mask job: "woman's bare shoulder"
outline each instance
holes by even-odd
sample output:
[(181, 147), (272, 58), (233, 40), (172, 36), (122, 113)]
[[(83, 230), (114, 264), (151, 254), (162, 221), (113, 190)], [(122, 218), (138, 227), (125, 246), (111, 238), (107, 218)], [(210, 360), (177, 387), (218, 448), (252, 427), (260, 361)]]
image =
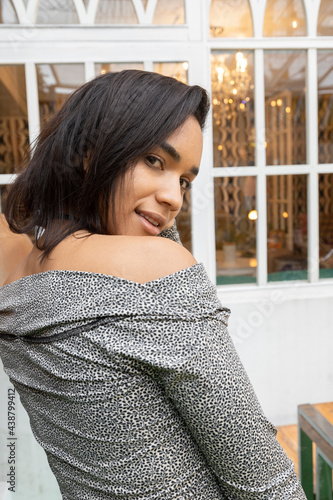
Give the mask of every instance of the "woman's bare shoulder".
[(151, 281), (172, 274), (195, 264), (196, 261), (190, 252), (179, 244), (165, 238), (152, 237), (126, 236), (104, 236), (92, 243), (96, 248), (100, 256), (99, 262), (93, 265), (101, 269), (96, 272), (101, 272), (105, 274), (115, 275), (129, 280), (141, 283)]
[(64, 269), (106, 274), (141, 283), (148, 282), (174, 273), (194, 265), (196, 261), (190, 252), (174, 241), (157, 237), (92, 235), (83, 238), (78, 235), (59, 244), (48, 259), (43, 263), (43, 271), (54, 269)]

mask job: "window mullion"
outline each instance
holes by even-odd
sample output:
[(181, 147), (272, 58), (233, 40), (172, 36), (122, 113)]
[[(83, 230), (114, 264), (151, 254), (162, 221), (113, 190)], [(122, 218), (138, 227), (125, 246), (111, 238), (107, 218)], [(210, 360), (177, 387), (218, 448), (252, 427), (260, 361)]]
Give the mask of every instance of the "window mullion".
[(146, 60), (144, 60), (144, 69), (145, 71), (149, 71), (152, 72), (153, 70), (153, 61), (150, 59)]
[(266, 285), (267, 281), (267, 216), (266, 212), (267, 208), (266, 195), (266, 152), (265, 143), (266, 139), (265, 126), (265, 102), (264, 79), (264, 53), (262, 49), (257, 49), (254, 54), (255, 88), (255, 112), (256, 150), (256, 164), (258, 169), (256, 190), (257, 206), (258, 215), (256, 232), (257, 238), (257, 282), (258, 286)]
[[(212, 117), (210, 112), (207, 118), (207, 123), (204, 133), (204, 145), (200, 171), (198, 178), (194, 183), (191, 198), (192, 245), (193, 253), (196, 259), (204, 264), (209, 276), (213, 283), (216, 283), (215, 239), (214, 195), (214, 182), (212, 174), (213, 165), (212, 130)], [(203, 45), (191, 47), (189, 58), (189, 85), (197, 84), (202, 86), (207, 89), (211, 89), (210, 68), (210, 48)]]
[(38, 91), (38, 86), (36, 68), (35, 64), (31, 62), (27, 62), (25, 66), (26, 83), (27, 101), (27, 110), (29, 125), (29, 136), (30, 144), (32, 144), (38, 135), (40, 130), (39, 102)]
[(92, 79), (96, 76), (95, 67), (95, 66), (94, 62), (90, 61), (86, 61), (85, 64), (85, 80), (88, 81)]
[(307, 79), (306, 108), (306, 120), (307, 126), (306, 130), (307, 138), (307, 161), (310, 166), (310, 173), (308, 177), (308, 185), (307, 189), (308, 197), (307, 203), (308, 207), (308, 274), (310, 282), (316, 282), (319, 278), (319, 212), (318, 175), (316, 169), (318, 161), (318, 110), (317, 87), (317, 50), (313, 48), (308, 50)]

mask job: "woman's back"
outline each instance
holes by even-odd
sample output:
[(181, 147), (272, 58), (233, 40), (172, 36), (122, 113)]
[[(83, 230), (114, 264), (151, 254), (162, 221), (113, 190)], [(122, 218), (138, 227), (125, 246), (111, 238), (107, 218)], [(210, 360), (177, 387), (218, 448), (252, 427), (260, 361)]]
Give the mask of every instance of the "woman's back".
[[(192, 327), (180, 328), (175, 325), (175, 316), (182, 322), (183, 306), (189, 307), (188, 292), (194, 277), (205, 273), (199, 263), (184, 270), (177, 270), (168, 276), (139, 283), (137, 279), (144, 276), (142, 269), (135, 270), (140, 259), (150, 257), (148, 248), (159, 251), (162, 258), (174, 250), (187, 258), (187, 251), (172, 241), (155, 238), (152, 246), (146, 244), (147, 238), (137, 238), (136, 263), (133, 267), (132, 280), (85, 270), (48, 270), (27, 276), (1, 289), (1, 309), (15, 309), (15, 319), (10, 316), (1, 326), (17, 338), (2, 340), (2, 357), (6, 371), (12, 380), (29, 415), (34, 434), (47, 453), (50, 465), (59, 483), (63, 497), (67, 499), (136, 498), (183, 498), (210, 499), (223, 498), (222, 493), (197, 446), (165, 391), (159, 377), (159, 370), (180, 369), (189, 360)], [(68, 268), (70, 260), (64, 258), (72, 246), (96, 245), (93, 237), (64, 244), (61, 252), (63, 265)], [(110, 261), (117, 258), (117, 243), (109, 245)], [(55, 259), (43, 267), (57, 266), (57, 255), (55, 251)], [(78, 250), (77, 266), (86, 252)], [(184, 263), (179, 258), (177, 264), (173, 259), (172, 267)], [(188, 310), (188, 322), (192, 313)]]
[[(9, 334), (0, 341), (2, 357), (6, 371), (16, 386), (29, 415), (36, 438), (44, 448), (65, 500), (102, 498), (169, 499), (192, 498), (206, 500), (221, 498), (240, 499), (303, 498), (291, 464), (276, 440), (274, 427), (265, 419), (227, 332), (228, 310), (222, 307), (202, 265), (194, 263), (187, 267), (145, 282), (84, 270), (48, 270), (22, 278), (0, 289), (2, 330)], [(187, 259), (187, 252), (174, 242), (156, 238), (152, 254), (145, 254), (139, 237), (138, 262), (146, 256), (145, 267), (149, 267), (151, 257), (168, 260), (173, 248)], [(171, 265), (185, 264), (180, 256)], [(115, 254), (110, 246), (110, 261)], [(15, 316), (7, 313), (15, 309)]]

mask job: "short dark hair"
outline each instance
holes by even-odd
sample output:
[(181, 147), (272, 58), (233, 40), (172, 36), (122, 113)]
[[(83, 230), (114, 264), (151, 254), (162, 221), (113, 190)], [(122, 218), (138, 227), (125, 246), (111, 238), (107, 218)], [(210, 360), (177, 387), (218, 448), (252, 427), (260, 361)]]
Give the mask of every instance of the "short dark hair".
[[(140, 158), (152, 148), (162, 144), (166, 138), (191, 116), (196, 118), (203, 129), (209, 108), (209, 96), (202, 87), (185, 85), (175, 79), (150, 72), (135, 70), (126, 71), (101, 75), (83, 85), (72, 94), (58, 112), (46, 123), (37, 140), (30, 160), (26, 161), (23, 172), (19, 174), (9, 191), (5, 212), (8, 223), (14, 232), (23, 233), (32, 231), (37, 227), (44, 229), (44, 237), (35, 243), (43, 252), (43, 258), (63, 239), (71, 233), (82, 230), (97, 234), (106, 234), (110, 199), (114, 200), (115, 190), (126, 171), (134, 166)], [(62, 225), (63, 219), (68, 219), (68, 224)]]

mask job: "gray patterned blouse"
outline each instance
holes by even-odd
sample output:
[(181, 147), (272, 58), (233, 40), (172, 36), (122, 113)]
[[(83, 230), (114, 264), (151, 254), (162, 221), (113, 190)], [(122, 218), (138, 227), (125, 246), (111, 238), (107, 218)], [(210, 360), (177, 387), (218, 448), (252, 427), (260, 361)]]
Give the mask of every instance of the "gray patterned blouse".
[(51, 469), (56, 477), (64, 500), (99, 500), (103, 499), (142, 500), (294, 499), (301, 500), (306, 498), (295, 475), (293, 465), (275, 439), (276, 430), (264, 416), (227, 331), (229, 311), (218, 300), (215, 287), (208, 278), (201, 263), (168, 276), (143, 284), (107, 275), (74, 271), (50, 271), (23, 278), (0, 289), (0, 352), (6, 372), (14, 384), (29, 415), (34, 436), (46, 452)]

